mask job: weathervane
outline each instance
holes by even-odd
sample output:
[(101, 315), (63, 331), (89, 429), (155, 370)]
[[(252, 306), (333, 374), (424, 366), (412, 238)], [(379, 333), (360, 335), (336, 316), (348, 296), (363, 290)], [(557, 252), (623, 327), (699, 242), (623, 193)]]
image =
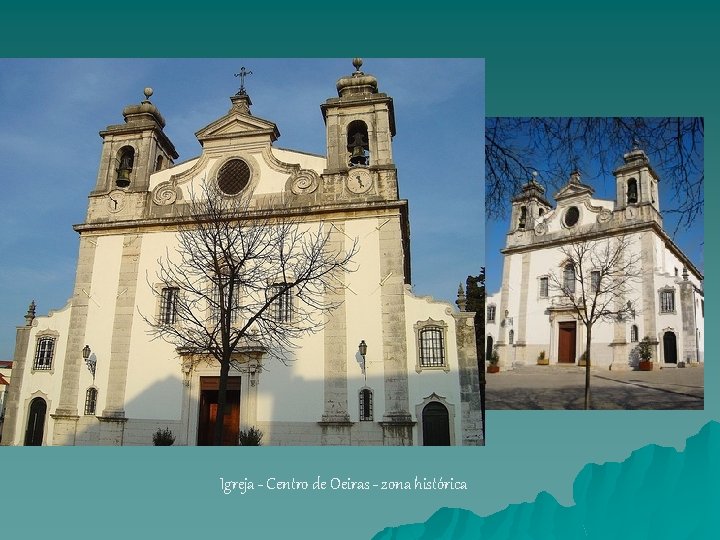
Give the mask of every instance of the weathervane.
[(235, 77), (240, 77), (241, 83), (238, 93), (239, 94), (246, 94), (244, 83), (245, 79), (245, 77), (252, 74), (252, 71), (248, 71), (244, 66), (242, 66), (239, 73), (234, 74)]

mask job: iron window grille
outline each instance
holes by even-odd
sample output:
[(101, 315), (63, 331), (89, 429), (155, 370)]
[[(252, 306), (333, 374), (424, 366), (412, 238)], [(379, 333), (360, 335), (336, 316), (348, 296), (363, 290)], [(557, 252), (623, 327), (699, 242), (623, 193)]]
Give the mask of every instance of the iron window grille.
[(268, 292), (270, 298), (277, 296), (272, 302), (271, 307), (271, 315), (274, 321), (280, 323), (288, 323), (292, 321), (292, 298), (291, 291), (285, 282), (271, 285)]
[(160, 323), (171, 325), (176, 322), (177, 308), (177, 298), (179, 293), (179, 289), (174, 287), (167, 287), (162, 289), (161, 294), (160, 317)]
[(637, 325), (632, 325), (631, 328), (631, 334), (630, 336), (631, 342), (638, 342), (639, 338), (638, 337), (639, 334)]
[(567, 264), (564, 269), (563, 276), (563, 286), (565, 294), (569, 295), (575, 293), (575, 267), (571, 264)]
[(675, 313), (675, 291), (672, 289), (668, 289), (660, 291), (660, 303), (661, 313)]
[(442, 329), (438, 327), (427, 327), (420, 331), (420, 365), (423, 367), (441, 367), (445, 365), (445, 361), (443, 337)]
[(359, 417), (360, 421), (373, 421), (373, 392), (369, 389), (365, 388), (360, 390), (359, 397)]
[(39, 339), (37, 345), (33, 368), (35, 370), (50, 370), (52, 367), (52, 363), (54, 352), (55, 339), (50, 337), (44, 337)]
[(90, 386), (86, 392), (84, 415), (94, 415), (96, 411), (97, 395), (98, 393), (96, 388)]
[(545, 276), (540, 278), (540, 297), (545, 298), (549, 297), (549, 278)]
[(495, 322), (496, 310), (496, 306), (494, 305), (489, 305), (487, 308), (487, 322)]

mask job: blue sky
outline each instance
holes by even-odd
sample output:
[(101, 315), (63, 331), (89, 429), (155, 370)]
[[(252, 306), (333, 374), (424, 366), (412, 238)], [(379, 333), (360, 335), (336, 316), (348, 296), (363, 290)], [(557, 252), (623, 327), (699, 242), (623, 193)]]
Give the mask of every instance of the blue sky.
[[(486, 283), (488, 295), (499, 292), (502, 280), (503, 256), (499, 251), (505, 247), (507, 234), (510, 227), (509, 218), (499, 220), (486, 220)], [(678, 214), (663, 212), (663, 225), (665, 230), (702, 273), (704, 273), (704, 226), (702, 213), (694, 222), (691, 227), (681, 228), (673, 235), (678, 221)], [(615, 177), (611, 174), (601, 175), (599, 163), (586, 160), (577, 164), (582, 174), (581, 181), (593, 187), (595, 191), (593, 198), (614, 200), (616, 196)], [(668, 178), (663, 181), (662, 171), (658, 169), (660, 205), (661, 210), (668, 210), (676, 204), (673, 200), (674, 194)], [(554, 195), (558, 190), (548, 186), (547, 180), (538, 176), (538, 181), (546, 187), (546, 198), (555, 206)], [(622, 156), (618, 154), (614, 167), (622, 164)], [(509, 214), (511, 203), (508, 199), (507, 208)], [(562, 184), (566, 183), (567, 179), (563, 179)]]
[[(228, 111), (229, 97), (237, 91), (239, 80), (233, 76), (243, 65), (254, 73), (245, 80), (255, 116), (275, 122), (280, 130), (279, 147), (325, 155), (325, 131), (319, 106), (328, 98), (336, 97), (335, 82), (354, 69), (349, 59), (0, 59), (0, 159), (4, 194), (0, 199), (0, 253), (0, 359), (12, 359), (16, 326), (21, 325), (30, 300), (36, 299), (39, 315), (62, 307), (72, 295), (78, 244), (72, 225), (84, 221), (88, 195), (95, 182), (102, 144), (98, 132), (111, 124), (122, 123), (122, 108), (142, 100), (145, 86), (155, 89), (151, 99), (167, 120), (165, 131), (180, 154), (179, 162), (198, 156), (201, 149), (193, 134)], [(397, 167), (401, 197), (410, 201), (412, 283), (416, 293), (454, 301), (458, 284), (470, 274), (476, 275), (484, 262), (484, 202), (482, 149), (484, 121), (484, 61), (477, 59), (366, 59), (362, 70), (378, 77), (379, 89), (394, 98), (397, 132), (392, 144)]]

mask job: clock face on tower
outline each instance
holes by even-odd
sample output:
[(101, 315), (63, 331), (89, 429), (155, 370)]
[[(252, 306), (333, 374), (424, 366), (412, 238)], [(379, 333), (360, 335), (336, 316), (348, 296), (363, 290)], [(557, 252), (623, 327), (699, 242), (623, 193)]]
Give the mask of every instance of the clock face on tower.
[(126, 201), (124, 192), (118, 190), (114, 190), (109, 193), (107, 197), (107, 206), (109, 211), (113, 213), (119, 212), (124, 208)]
[(372, 175), (368, 169), (356, 167), (348, 170), (347, 186), (348, 190), (353, 193), (358, 194), (366, 193), (372, 186)]

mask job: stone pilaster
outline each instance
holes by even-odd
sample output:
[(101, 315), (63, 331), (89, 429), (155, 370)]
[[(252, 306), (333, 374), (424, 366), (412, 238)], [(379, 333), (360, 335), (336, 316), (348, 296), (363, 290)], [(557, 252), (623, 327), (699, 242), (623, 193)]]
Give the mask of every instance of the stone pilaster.
[(15, 349), (13, 357), (13, 365), (11, 383), (7, 390), (6, 401), (5, 405), (6, 409), (4, 421), (2, 425), (3, 429), (2, 434), (2, 445), (23, 444), (18, 440), (16, 441), (19, 420), (22, 416), (20, 408), (20, 392), (23, 382), (30, 336), (31, 326), (17, 327)]
[(506, 254), (503, 258), (503, 268), (502, 283), (500, 301), (496, 314), (496, 319), (498, 326), (498, 338), (496, 344), (498, 348), (499, 360), (499, 366), (502, 368), (507, 368), (509, 364), (509, 356), (506, 344), (507, 320), (506, 322), (505, 312), (508, 308), (509, 302), (509, 279), (512, 256)]
[(654, 343), (653, 358), (657, 363), (659, 357), (657, 349), (657, 331), (656, 322), (658, 310), (657, 308), (658, 294), (655, 284), (655, 252), (653, 244), (653, 239), (654, 235), (650, 232), (643, 232), (640, 237), (641, 253), (641, 278), (643, 330), (643, 335), (638, 336), (640, 341), (645, 336), (649, 336), (651, 341)]
[[(629, 350), (627, 340), (627, 322), (629, 317), (629, 313), (627, 316), (614, 319), (613, 325), (612, 360), (609, 370), (618, 371), (625, 371), (631, 369), (629, 355)], [(615, 299), (615, 311), (621, 314), (628, 299), (625, 297), (619, 297)], [(616, 290), (623, 290), (622, 284), (616, 284)], [(621, 266), (624, 262), (624, 255), (618, 263)], [(633, 324), (633, 319), (629, 319), (631, 324)], [(615, 279), (622, 279), (621, 276)]]
[(694, 290), (692, 283), (688, 280), (684, 280), (679, 283), (680, 295), (680, 309), (682, 320), (682, 357), (678, 360), (688, 363), (698, 362), (697, 334), (696, 317)]
[(474, 313), (470, 312), (453, 313), (456, 324), (456, 342), (457, 346), (461, 404), (460, 409), (461, 417), (462, 445), (484, 445), (483, 434), (480, 383), (478, 369), (475, 330), (474, 325)]
[(66, 351), (64, 359), (60, 398), (57, 408), (52, 416), (55, 419), (53, 445), (75, 445), (75, 433), (78, 417), (78, 398), (80, 373), (84, 365), (82, 354), (82, 350), (85, 344), (88, 309), (90, 298), (96, 247), (96, 241), (91, 238), (81, 236), (75, 286), (73, 295)]
[[(328, 314), (324, 331), (324, 410), (320, 424), (322, 428), (322, 445), (350, 445), (350, 423), (348, 411), (347, 361), (347, 339), (345, 293), (345, 288), (328, 294), (327, 301), (338, 306), (332, 313)], [(328, 244), (329, 250), (333, 253), (339, 253), (345, 251), (344, 223), (334, 223)]]
[(521, 261), (520, 307), (516, 318), (517, 322), (515, 326), (515, 344), (516, 348), (515, 362), (519, 364), (526, 364), (528, 359), (526, 357), (527, 325), (528, 300), (530, 285), (530, 264), (531, 256), (530, 252), (523, 252)]
[(401, 231), (400, 216), (393, 218), (380, 229), (379, 236), (381, 287), (380, 291), (381, 297), (385, 409), (382, 425), (385, 445), (411, 445), (413, 424), (409, 411), (409, 397), (407, 363), (407, 352), (404, 297), (405, 293), (404, 264), (404, 255)]
[(142, 235), (126, 235), (123, 241), (123, 248), (121, 259), (118, 283), (118, 296), (115, 306), (108, 373), (108, 382), (106, 403), (101, 420), (105, 420), (101, 425), (100, 432), (101, 444), (115, 444), (119, 439), (121, 445), (124, 422), (109, 422), (110, 419), (123, 420), (125, 416), (124, 405), (133, 318), (135, 314), (135, 301), (137, 289), (139, 261), (142, 243)]

